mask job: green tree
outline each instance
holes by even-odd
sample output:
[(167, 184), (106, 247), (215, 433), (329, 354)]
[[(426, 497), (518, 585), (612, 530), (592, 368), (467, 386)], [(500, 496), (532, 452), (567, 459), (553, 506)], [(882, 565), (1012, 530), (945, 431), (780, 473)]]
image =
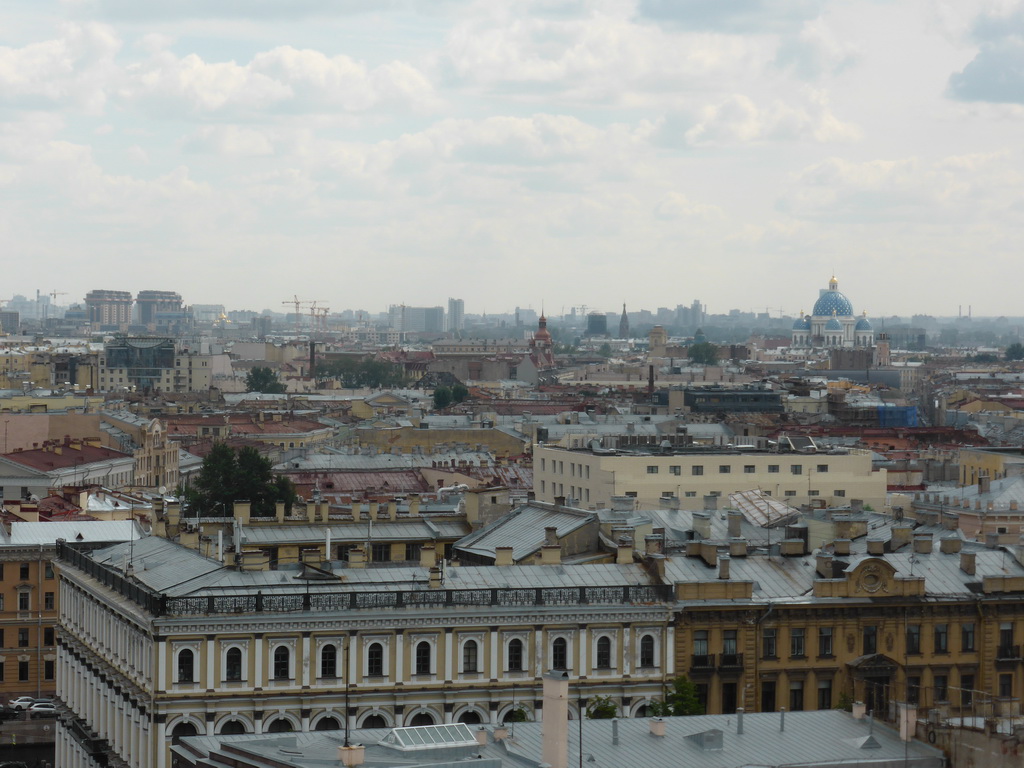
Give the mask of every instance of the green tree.
[(612, 719), (618, 716), (618, 706), (610, 696), (594, 696), (587, 705), (586, 715), (588, 719)]
[(453, 402), (460, 403), (466, 400), (469, 396), (469, 391), (463, 384), (456, 384), (451, 387), (451, 393)]
[(611, 358), (613, 350), (609, 342), (604, 342), (599, 348), (597, 352), (598, 355), (605, 358)]
[(715, 365), (718, 360), (718, 351), (716, 346), (708, 342), (701, 342), (690, 346), (688, 350), (688, 358), (695, 363), (706, 365)]
[(505, 717), (503, 721), (505, 723), (529, 722), (529, 714), (525, 705), (519, 704), (514, 707)]
[(433, 395), (433, 406), (435, 410), (440, 410), (449, 406), (452, 402), (452, 391), (447, 387), (442, 386), (435, 389)]
[(246, 377), (246, 391), (270, 394), (280, 394), (286, 392), (286, 387), (269, 367), (258, 367), (251, 368)]
[(351, 357), (344, 357), (319, 363), (317, 369), (317, 381), (336, 380), (345, 388), (379, 388), (400, 386), (405, 383), (405, 376), (401, 366), (390, 362), (368, 358), (358, 359)]
[(1015, 361), (1024, 360), (1024, 344), (1016, 342), (1007, 347), (1005, 354), (1006, 359), (1010, 361)]
[(651, 707), (652, 713), (656, 716), (686, 716), (703, 714), (704, 710), (698, 698), (696, 685), (684, 675), (672, 679), (671, 688), (663, 702), (657, 701), (652, 702)]
[(230, 517), (235, 502), (245, 500), (251, 503), (252, 516), (271, 516), (275, 514), (276, 502), (283, 501), (289, 511), (296, 500), (295, 485), (287, 478), (273, 476), (271, 462), (250, 446), (237, 451), (224, 443), (217, 442), (204, 460), (199, 473), (193, 484), (178, 491), (188, 507), (187, 516), (221, 515)]

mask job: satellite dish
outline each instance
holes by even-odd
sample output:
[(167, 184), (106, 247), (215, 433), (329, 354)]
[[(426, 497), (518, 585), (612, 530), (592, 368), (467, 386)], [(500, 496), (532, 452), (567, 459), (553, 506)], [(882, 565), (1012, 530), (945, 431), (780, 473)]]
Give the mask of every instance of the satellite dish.
[(166, 486), (162, 485), (160, 486), (159, 486), (158, 490), (161, 495), (165, 495), (167, 491), (167, 490)]

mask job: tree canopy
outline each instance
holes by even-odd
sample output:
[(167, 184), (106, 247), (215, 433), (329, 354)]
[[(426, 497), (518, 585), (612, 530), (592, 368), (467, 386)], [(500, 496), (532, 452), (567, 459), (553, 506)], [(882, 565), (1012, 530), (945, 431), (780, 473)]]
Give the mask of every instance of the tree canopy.
[(224, 443), (217, 442), (206, 457), (195, 482), (179, 491), (189, 510), (188, 515), (231, 515), (235, 501), (250, 501), (252, 516), (271, 516), (275, 514), (276, 502), (283, 501), (289, 511), (296, 498), (295, 488), (291, 481), (284, 477), (275, 477), (271, 471), (272, 463), (252, 447), (244, 447), (237, 451)]
[(618, 714), (618, 707), (614, 700), (609, 696), (596, 696), (591, 699), (587, 707), (586, 714), (587, 719), (614, 719)]
[(1009, 345), (1006, 350), (1005, 355), (1006, 359), (1010, 361), (1015, 361), (1024, 360), (1024, 344), (1016, 342)]
[(322, 361), (317, 364), (316, 376), (319, 381), (336, 380), (345, 388), (376, 388), (401, 386), (405, 381), (404, 371), (400, 365), (370, 358), (360, 359), (347, 357)]
[(258, 366), (251, 369), (246, 376), (246, 391), (270, 394), (281, 394), (286, 392), (286, 386), (281, 382), (271, 368)]
[(696, 685), (684, 675), (672, 679), (671, 687), (666, 696), (664, 701), (654, 701), (651, 706), (652, 712), (655, 716), (682, 716), (699, 715), (704, 713), (703, 707), (698, 699)]
[(716, 346), (708, 342), (700, 342), (690, 346), (688, 350), (688, 358), (695, 363), (706, 365), (715, 365), (718, 360), (718, 351)]

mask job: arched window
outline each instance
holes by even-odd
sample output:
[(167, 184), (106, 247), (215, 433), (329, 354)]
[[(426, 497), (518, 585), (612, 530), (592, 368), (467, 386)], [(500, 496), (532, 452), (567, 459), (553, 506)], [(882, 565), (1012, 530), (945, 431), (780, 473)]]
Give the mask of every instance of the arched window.
[(387, 728), (387, 723), (384, 717), (378, 714), (370, 714), (364, 718), (361, 728), (371, 729), (374, 728)]
[(410, 725), (413, 726), (417, 726), (434, 725), (436, 722), (434, 716), (428, 712), (419, 712), (411, 718)]
[(177, 682), (182, 683), (189, 683), (194, 682), (194, 652), (189, 649), (184, 649), (178, 652), (177, 661)]
[(315, 729), (316, 731), (341, 730), (341, 725), (338, 719), (334, 717), (329, 716), (321, 719), (316, 724)]
[(227, 735), (238, 734), (242, 734), (246, 733), (245, 724), (237, 719), (230, 719), (221, 726), (220, 733)]
[(655, 641), (653, 635), (643, 635), (640, 641), (640, 667), (655, 667)]
[(611, 641), (607, 636), (602, 636), (597, 640), (596, 655), (596, 667), (599, 669), (607, 669), (611, 667)]
[(471, 725), (482, 724), (482, 719), (479, 713), (470, 709), (469, 711), (462, 713), (459, 717), (457, 721), (466, 724)]
[(522, 640), (515, 638), (508, 643), (507, 654), (508, 671), (522, 671), (524, 658), (523, 649), (523, 644)]
[(556, 638), (552, 644), (552, 656), (551, 665), (553, 669), (560, 670), (567, 670), (567, 642), (565, 638)]
[(225, 681), (240, 681), (243, 679), (242, 674), (242, 650), (236, 647), (229, 648), (225, 655)]
[(380, 643), (371, 643), (367, 650), (367, 672), (368, 676), (383, 676), (384, 672), (384, 668), (383, 664), (384, 660), (383, 648)]
[[(429, 642), (422, 641), (416, 645), (415, 652), (415, 674), (431, 674), (431, 647)], [(431, 722), (425, 724), (433, 724), (432, 719)]]
[(290, 653), (288, 647), (282, 645), (275, 648), (273, 655), (273, 679), (278, 680), (286, 680), (290, 678)]
[(291, 732), (294, 730), (292, 724), (287, 718), (279, 717), (271, 722), (265, 730), (268, 733), (282, 733)]
[(198, 735), (198, 730), (194, 724), (188, 721), (181, 721), (173, 729), (171, 733), (172, 738), (178, 738)]
[(479, 671), (478, 664), (478, 643), (474, 640), (467, 640), (463, 646), (463, 673), (475, 673)]
[(337, 675), (337, 649), (335, 645), (331, 644), (326, 644), (321, 650), (320, 678), (335, 678)]

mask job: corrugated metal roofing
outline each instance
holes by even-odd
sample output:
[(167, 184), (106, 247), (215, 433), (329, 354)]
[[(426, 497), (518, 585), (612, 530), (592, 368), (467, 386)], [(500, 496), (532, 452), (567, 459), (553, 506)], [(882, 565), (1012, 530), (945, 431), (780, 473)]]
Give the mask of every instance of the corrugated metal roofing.
[(5, 543), (17, 546), (53, 545), (59, 538), (71, 542), (87, 542), (126, 541), (141, 538), (142, 534), (136, 523), (130, 520), (116, 521), (83, 520), (76, 522), (12, 522), (10, 537)]
[(525, 504), (478, 531), (456, 542), (454, 547), (466, 552), (493, 557), (497, 547), (513, 547), (513, 559), (518, 560), (536, 551), (543, 545), (546, 527), (556, 527), (558, 537), (565, 536), (597, 518), (593, 515), (555, 511)]

